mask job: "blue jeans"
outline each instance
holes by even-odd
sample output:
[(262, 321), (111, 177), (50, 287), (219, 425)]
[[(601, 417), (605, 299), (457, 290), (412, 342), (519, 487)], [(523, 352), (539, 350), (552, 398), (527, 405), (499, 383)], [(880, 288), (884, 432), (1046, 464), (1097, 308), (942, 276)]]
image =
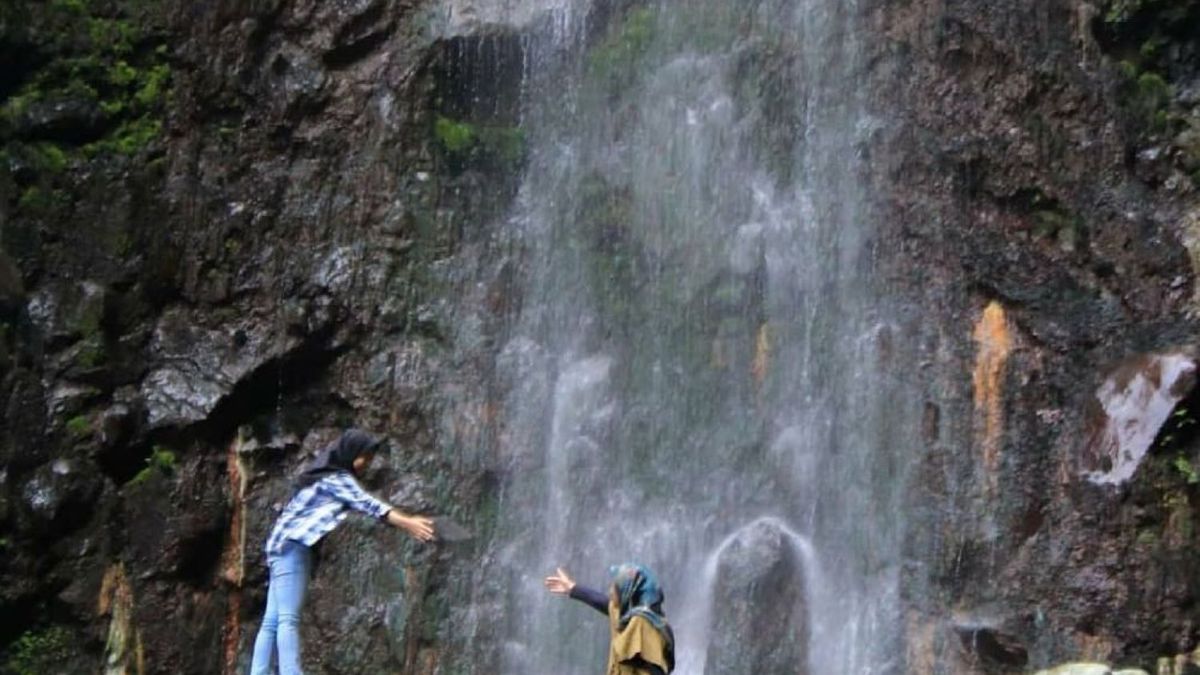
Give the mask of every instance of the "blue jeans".
[(302, 675), (299, 625), (300, 615), (311, 567), (311, 551), (308, 547), (293, 541), (287, 541), (278, 556), (269, 556), (268, 560), (270, 572), (266, 611), (254, 645), (251, 675), (268, 675), (271, 670), (273, 652), (278, 647), (280, 675)]

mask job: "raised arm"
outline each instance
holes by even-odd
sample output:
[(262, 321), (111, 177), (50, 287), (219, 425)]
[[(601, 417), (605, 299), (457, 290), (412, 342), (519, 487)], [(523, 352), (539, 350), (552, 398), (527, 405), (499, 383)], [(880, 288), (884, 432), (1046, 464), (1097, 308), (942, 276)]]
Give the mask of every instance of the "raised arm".
[(601, 591), (588, 587), (576, 584), (569, 594), (571, 598), (581, 601), (607, 616), (608, 612), (608, 597)]
[(603, 592), (577, 584), (563, 568), (557, 568), (555, 574), (545, 578), (544, 585), (552, 593), (569, 597), (580, 601), (592, 607), (603, 614), (608, 615), (608, 598)]

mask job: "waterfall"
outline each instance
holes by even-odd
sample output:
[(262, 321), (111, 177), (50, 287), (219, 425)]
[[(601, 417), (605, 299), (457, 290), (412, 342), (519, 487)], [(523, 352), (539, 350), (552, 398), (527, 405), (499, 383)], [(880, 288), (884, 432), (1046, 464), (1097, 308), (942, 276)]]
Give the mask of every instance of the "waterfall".
[[(882, 252), (874, 243), (868, 148), (885, 121), (868, 112), (861, 55), (860, 8), (855, 0), (683, 0), (639, 3), (451, 2), (440, 29), (451, 33), (472, 21), (519, 26), (525, 57), (519, 116), (528, 155), (512, 210), (492, 223), (494, 244), (518, 270), (497, 351), (496, 386), (501, 393), (496, 454), (505, 462), (498, 528), (472, 600), (494, 615), (473, 618), (491, 625), (455, 672), (496, 672), (486, 654), (501, 654), (501, 673), (597, 673), (605, 659), (607, 624), (588, 607), (548, 595), (540, 580), (561, 564), (583, 583), (603, 588), (608, 565), (633, 559), (656, 569), (667, 592), (666, 610), (678, 633), (679, 674), (716, 673), (708, 654), (715, 618), (729, 598), (717, 597), (719, 563), (737, 571), (729, 546), (768, 524), (798, 562), (795, 580), (805, 615), (788, 635), (807, 635), (803, 659), (780, 673), (886, 673), (903, 671), (899, 583), (904, 484), (915, 449), (919, 402), (905, 373), (912, 348), (903, 317), (872, 270)], [(745, 660), (777, 635), (744, 635)], [(767, 599), (754, 610), (797, 615)]]

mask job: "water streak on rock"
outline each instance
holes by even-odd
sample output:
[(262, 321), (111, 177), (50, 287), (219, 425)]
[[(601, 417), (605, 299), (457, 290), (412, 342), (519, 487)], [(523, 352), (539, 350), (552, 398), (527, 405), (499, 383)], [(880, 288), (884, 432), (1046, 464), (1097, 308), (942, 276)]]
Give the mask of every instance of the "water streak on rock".
[(973, 332), (973, 338), (977, 345), (977, 353), (973, 379), (977, 442), (982, 450), (987, 490), (995, 488), (1002, 446), (1003, 426), (1003, 379), (1005, 372), (1005, 365), (1012, 347), (1012, 339), (1003, 307), (993, 300), (985, 309)]
[(142, 638), (133, 621), (134, 601), (132, 588), (126, 575), (123, 563), (117, 563), (109, 567), (103, 579), (98, 600), (97, 612), (99, 616), (109, 616), (110, 620), (105, 650), (103, 675), (142, 675), (146, 672)]
[(755, 343), (755, 353), (752, 365), (751, 372), (756, 386), (761, 387), (766, 377), (770, 363), (771, 349), (771, 333), (769, 324), (765, 323), (758, 328)]
[(232, 586), (229, 594), (224, 629), (224, 673), (237, 673), (238, 654), (241, 637), (241, 590), (244, 578), (245, 527), (245, 507), (244, 500), (247, 483), (246, 472), (241, 460), (241, 453), (244, 437), (240, 432), (227, 451), (227, 474), (229, 482), (231, 509), (229, 532), (222, 558), (221, 573), (222, 579)]

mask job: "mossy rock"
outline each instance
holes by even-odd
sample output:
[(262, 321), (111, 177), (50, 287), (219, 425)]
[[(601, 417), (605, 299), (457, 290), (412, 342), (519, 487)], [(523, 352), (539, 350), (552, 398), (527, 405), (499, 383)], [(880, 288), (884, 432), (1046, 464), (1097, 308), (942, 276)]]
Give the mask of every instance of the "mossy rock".
[(491, 125), (477, 125), (467, 121), (453, 119), (439, 114), (434, 121), (433, 134), (442, 157), (447, 163), (451, 173), (459, 173), (469, 166), (508, 172), (512, 172), (520, 166), (526, 156), (526, 144), (524, 134), (520, 128)]
[(38, 9), (24, 8), (31, 48), (45, 57), (37, 67), (23, 76), (17, 90), (0, 103), (0, 137), (24, 143), (49, 143), (53, 146), (36, 148), (42, 157), (26, 158), (24, 165), (36, 174), (58, 173), (76, 157), (90, 158), (102, 155), (132, 156), (147, 150), (161, 135), (166, 108), (170, 100), (171, 69), (166, 38), (149, 23), (153, 4), (134, 1), (101, 4), (80, 0), (53, 0)]
[(47, 675), (51, 673), (70, 672), (70, 668), (75, 640), (70, 631), (60, 626), (54, 626), (44, 629), (30, 630), (21, 635), (9, 646), (4, 664), (3, 672), (13, 675)]
[(610, 92), (627, 87), (637, 76), (640, 70), (637, 66), (653, 45), (658, 32), (656, 15), (653, 9), (641, 7), (629, 10), (618, 22), (612, 25), (604, 38), (587, 53), (586, 72), (588, 78)]
[(157, 477), (173, 477), (175, 473), (177, 462), (176, 456), (174, 452), (162, 446), (154, 446), (150, 455), (146, 458), (145, 467), (136, 474), (128, 481), (127, 486), (137, 486), (145, 483)]

